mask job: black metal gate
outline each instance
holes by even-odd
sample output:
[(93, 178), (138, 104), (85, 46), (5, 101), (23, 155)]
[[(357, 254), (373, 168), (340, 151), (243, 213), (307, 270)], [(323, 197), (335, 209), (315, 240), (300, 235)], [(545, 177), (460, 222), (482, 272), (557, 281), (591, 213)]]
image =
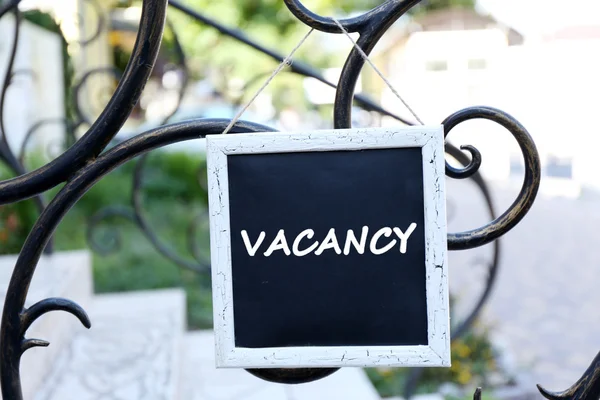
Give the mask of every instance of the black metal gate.
[[(13, 272), (4, 306), (0, 343), (2, 393), (5, 399), (21, 399), (20, 359), (22, 354), (32, 347), (49, 345), (45, 340), (26, 338), (26, 331), (36, 319), (50, 311), (61, 310), (74, 314), (88, 329), (92, 324), (83, 308), (68, 299), (47, 298), (26, 309), (25, 300), (38, 262), (43, 252), (52, 252), (51, 238), (55, 229), (70, 208), (96, 183), (112, 170), (138, 156), (167, 145), (223, 132), (230, 121), (222, 119), (202, 119), (162, 126), (130, 138), (107, 149), (131, 113), (138, 100), (155, 64), (166, 22), (168, 6), (253, 48), (278, 62), (286, 57), (252, 40), (242, 32), (225, 26), (174, 0), (145, 0), (135, 46), (128, 64), (111, 99), (95, 121), (89, 122), (77, 106), (75, 119), (65, 121), (68, 134), (68, 148), (53, 161), (29, 173), (23, 166), (23, 154), (18, 155), (12, 152), (7, 142), (3, 111), (7, 89), (17, 72), (13, 67), (19, 36), (20, 14), (18, 7), (20, 0), (7, 0), (0, 4), (0, 18), (12, 13), (16, 18), (13, 38), (2, 38), (7, 43), (12, 40), (12, 50), (0, 100), (0, 156), (18, 177), (0, 182), (0, 205), (35, 197), (40, 215), (23, 246)], [(461, 146), (470, 156), (450, 144), (445, 145), (447, 154), (461, 163), (464, 168), (456, 168), (446, 163), (446, 176), (456, 179), (472, 178), (482, 192), (488, 204), (492, 222), (475, 230), (448, 234), (449, 250), (466, 250), (494, 242), (494, 260), (490, 268), (485, 289), (467, 317), (454, 329), (453, 338), (460, 337), (471, 325), (487, 299), (495, 279), (499, 254), (498, 239), (520, 222), (533, 204), (540, 182), (540, 160), (532, 139), (520, 123), (501, 110), (483, 106), (463, 109), (451, 115), (443, 121), (446, 136), (457, 125), (470, 119), (485, 119), (498, 123), (509, 131), (517, 141), (523, 155), (525, 174), (521, 190), (511, 207), (496, 217), (487, 186), (478, 172), (481, 162), (480, 152), (472, 146)], [(354, 91), (365, 60), (355, 48), (347, 57), (339, 81), (335, 83), (326, 80), (318, 70), (301, 62), (295, 62), (289, 66), (292, 73), (314, 78), (336, 90), (333, 119), (335, 129), (350, 128), (353, 101), (363, 109), (393, 118), (404, 125), (414, 124), (362, 95), (355, 95)], [(368, 55), (391, 25), (421, 1), (417, 0), (389, 0), (361, 16), (339, 21), (346, 31), (359, 34), (358, 46)], [(140, 211), (140, 182), (144, 165), (142, 157), (134, 174), (131, 218), (162, 254), (183, 267), (202, 272), (208, 270), (207, 263), (186, 261), (159, 241)], [(600, 352), (581, 379), (570, 389), (561, 393), (549, 393), (540, 388), (543, 395), (552, 399), (600, 399)], [(306, 382), (322, 378), (332, 373), (335, 369), (263, 369), (248, 371), (266, 380), (284, 383)], [(343, 33), (337, 21), (314, 14), (297, 0), (283, 0), (295, 17), (311, 28), (333, 34)], [(238, 121), (230, 133), (273, 131), (270, 127), (247, 121)], [(62, 184), (62, 188), (49, 204), (44, 204), (41, 194)], [(87, 72), (75, 87), (77, 92), (90, 76), (99, 73), (114, 73), (108, 69)], [(175, 36), (176, 50), (180, 65), (185, 71), (186, 57)], [(95, 40), (106, 22), (99, 19), (96, 33), (79, 44), (84, 46)], [(90, 128), (77, 140), (75, 131), (88, 122)], [(26, 142), (41, 125), (53, 121), (44, 121), (33, 126), (26, 136)], [(413, 370), (412, 382), (419, 378), (419, 370)], [(107, 214), (99, 212), (92, 225)]]

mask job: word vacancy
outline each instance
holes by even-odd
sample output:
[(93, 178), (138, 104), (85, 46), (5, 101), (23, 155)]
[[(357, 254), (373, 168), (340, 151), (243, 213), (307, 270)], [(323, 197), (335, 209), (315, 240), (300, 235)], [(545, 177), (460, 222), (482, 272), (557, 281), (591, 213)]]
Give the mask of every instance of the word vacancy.
[[(335, 251), (339, 255), (349, 255), (352, 247), (359, 254), (364, 254), (367, 244), (369, 228), (364, 225), (359, 240), (351, 228), (347, 232), (342, 251), (334, 228), (330, 229), (322, 242), (316, 241), (308, 243), (315, 235), (314, 229), (307, 229), (299, 233), (294, 239), (290, 248), (284, 229), (281, 229), (263, 254), (266, 258), (270, 256), (276, 251), (283, 251), (286, 256), (294, 255), (300, 257), (313, 253), (318, 256), (329, 250)], [(407, 250), (407, 241), (417, 226), (417, 223), (411, 223), (405, 232), (397, 227), (384, 227), (376, 231), (369, 241), (368, 250), (375, 255), (381, 255), (393, 249), (397, 244), (399, 239), (399, 250), (403, 255)], [(253, 245), (246, 230), (242, 230), (241, 235), (248, 254), (251, 258), (256, 255), (266, 236), (263, 230)], [(384, 238), (392, 238), (384, 243)]]

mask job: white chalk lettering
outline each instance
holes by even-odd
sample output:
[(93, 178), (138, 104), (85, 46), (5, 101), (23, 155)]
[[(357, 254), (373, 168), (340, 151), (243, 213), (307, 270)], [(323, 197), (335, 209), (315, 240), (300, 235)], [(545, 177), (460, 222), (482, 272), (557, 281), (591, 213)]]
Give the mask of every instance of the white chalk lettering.
[(311, 229), (306, 229), (299, 234), (294, 241), (292, 250), (294, 255), (300, 257), (307, 255), (312, 252), (318, 247), (319, 243), (318, 241), (306, 249), (304, 250), (299, 250), (299, 244), (301, 240), (305, 237), (308, 239), (312, 239), (314, 235), (314, 231)]
[(283, 250), (288, 257), (291, 253), (291, 252), (287, 243), (284, 230), (282, 228), (278, 233), (273, 241), (267, 250), (264, 254), (265, 257), (269, 257), (274, 251), (279, 250)]
[[(320, 256), (327, 250), (333, 249), (336, 254), (348, 256), (352, 253), (362, 255), (367, 251), (367, 242), (369, 252), (374, 255), (381, 255), (388, 252), (400, 242), (399, 250), (402, 255), (406, 253), (409, 239), (417, 227), (417, 223), (411, 223), (405, 231), (397, 227), (383, 227), (375, 231), (369, 241), (370, 228), (366, 226), (362, 227), (359, 238), (352, 228), (347, 230), (342, 252), (335, 228), (330, 228), (322, 241), (312, 240), (316, 236), (314, 229), (306, 229), (297, 234), (293, 240), (289, 238), (292, 245), (291, 250), (284, 229), (280, 229), (277, 234), (264, 253), (264, 257), (269, 257), (279, 250), (287, 256), (293, 255), (298, 257), (302, 257), (312, 254)], [(246, 230), (242, 230), (241, 235), (246, 249), (249, 256), (255, 256), (267, 236), (263, 230), (260, 234), (253, 245)]]
[(250, 256), (254, 256), (256, 253), (258, 249), (264, 240), (266, 235), (264, 231), (260, 233), (260, 234), (255, 245), (253, 246), (251, 245), (250, 240), (248, 234), (246, 230), (242, 230), (241, 233), (243, 240), (245, 246), (247, 251)]
[(349, 229), (347, 232), (346, 240), (343, 251), (344, 255), (350, 255), (350, 246), (354, 246), (355, 250), (360, 254), (364, 254), (367, 238), (369, 228), (365, 225), (362, 229), (362, 233), (359, 241), (357, 240), (353, 230)]
[(373, 236), (370, 243), (370, 251), (375, 255), (379, 255), (383, 254), (388, 251), (395, 246), (396, 242), (395, 238), (392, 242), (381, 248), (377, 248), (377, 243), (381, 236), (390, 237), (393, 233), (392, 229), (388, 227), (384, 227), (377, 231)]
[(405, 254), (407, 250), (407, 243), (408, 239), (413, 232), (417, 226), (416, 222), (411, 224), (407, 230), (407, 231), (403, 233), (398, 227), (393, 228), (394, 232), (398, 237), (400, 240), (400, 253)]
[(338, 255), (342, 253), (338, 243), (334, 228), (331, 228), (323, 241), (319, 247), (315, 252), (315, 255), (320, 255), (327, 249), (334, 249)]

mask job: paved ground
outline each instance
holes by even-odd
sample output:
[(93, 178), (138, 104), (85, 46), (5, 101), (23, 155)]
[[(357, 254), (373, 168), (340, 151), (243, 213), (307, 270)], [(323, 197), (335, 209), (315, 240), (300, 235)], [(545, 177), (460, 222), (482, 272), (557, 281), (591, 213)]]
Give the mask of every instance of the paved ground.
[[(511, 350), (510, 354), (519, 366), (532, 369), (534, 380), (551, 390), (562, 390), (574, 383), (585, 370), (600, 348), (600, 229), (600, 199), (592, 198), (573, 200), (542, 197), (538, 198), (532, 210), (522, 222), (502, 239), (502, 259), (495, 289), (485, 311), (485, 317), (494, 327), (498, 338)], [(450, 256), (451, 290), (460, 295), (459, 301), (466, 305), (481, 289), (481, 282), (485, 275), (485, 261), (492, 257), (488, 247), (466, 252), (453, 252)], [(481, 197), (471, 184), (450, 182), (448, 188), (450, 222), (448, 228), (452, 231), (474, 228), (487, 220)], [(514, 200), (516, 192), (514, 187), (494, 190), (494, 197), (502, 211)]]
[(192, 332), (186, 336), (184, 344), (186, 351), (184, 362), (182, 368), (182, 377), (181, 392), (179, 398), (183, 400), (319, 400), (323, 399), (364, 400), (378, 400), (379, 396), (362, 369), (356, 368), (344, 368), (324, 379), (302, 385), (285, 385), (265, 382), (240, 369), (216, 369), (214, 355), (214, 337), (211, 331)]

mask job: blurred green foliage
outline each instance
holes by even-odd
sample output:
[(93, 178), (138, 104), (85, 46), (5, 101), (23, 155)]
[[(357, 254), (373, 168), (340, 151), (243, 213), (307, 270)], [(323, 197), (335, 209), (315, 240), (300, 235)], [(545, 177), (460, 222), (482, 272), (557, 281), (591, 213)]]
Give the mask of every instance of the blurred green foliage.
[[(185, 288), (188, 305), (188, 321), (190, 328), (208, 328), (212, 326), (212, 306), (209, 273), (199, 274), (182, 269), (158, 253), (136, 225), (125, 219), (111, 218), (100, 226), (94, 238), (104, 245), (110, 246), (115, 234), (119, 237), (121, 243), (106, 255), (94, 254), (94, 278), (95, 290), (100, 293), (178, 287)], [(187, 245), (189, 240), (188, 228), (193, 219), (207, 210), (207, 193), (199, 184), (205, 163), (203, 157), (198, 154), (160, 151), (149, 155), (144, 168), (142, 192), (143, 198), (143, 212), (155, 234), (178, 254), (191, 260)], [(114, 171), (96, 184), (72, 209), (58, 228), (55, 236), (57, 250), (63, 250), (86, 247), (86, 231), (90, 217), (106, 206), (131, 207), (132, 179), (135, 162), (130, 162)], [(206, 225), (198, 240), (203, 253), (208, 255), (208, 231)]]
[[(472, 328), (459, 338), (455, 338), (451, 345), (451, 356), (452, 364), (450, 368), (426, 368), (418, 383), (417, 394), (437, 393), (441, 385), (449, 382), (457, 385), (462, 388), (467, 388), (469, 394), (466, 398), (472, 399), (472, 393), (476, 387), (489, 387), (489, 379), (492, 374), (496, 374), (500, 372), (496, 363), (497, 355), (494, 350), (489, 333), (489, 327), (484, 325), (480, 322), (476, 322)], [(379, 392), (383, 397), (402, 396), (411, 369), (403, 368), (371, 368), (366, 370), (369, 377)], [(489, 393), (484, 392), (482, 398), (489, 399)], [(451, 310), (455, 300), (451, 296)], [(451, 400), (460, 400), (455, 397)]]
[(19, 252), (25, 239), (38, 216), (38, 212), (32, 200), (22, 201), (22, 202), (5, 205), (0, 205), (0, 254), (15, 254)]
[[(188, 311), (188, 321), (191, 328), (207, 328), (212, 326), (212, 311), (209, 273), (199, 274), (183, 270), (172, 262), (160, 255), (136, 226), (126, 219), (111, 218), (100, 225), (94, 237), (102, 246), (114, 250), (105, 255), (93, 253), (93, 270), (95, 289), (98, 293), (177, 287), (182, 287), (187, 291)], [(202, 179), (205, 163), (202, 155), (177, 152), (158, 151), (148, 156), (144, 170), (142, 191), (144, 202), (144, 213), (154, 232), (178, 254), (191, 259), (187, 245), (189, 240), (188, 227), (193, 218), (202, 214), (207, 208), (207, 194), (198, 181)], [(106, 206), (131, 207), (132, 179), (135, 161), (124, 165), (107, 175), (88, 191), (67, 214), (54, 233), (56, 251), (88, 248), (86, 236), (89, 218)], [(0, 207), (0, 254), (18, 254), (39, 214), (31, 199)], [(198, 240), (202, 253), (208, 255), (208, 228), (204, 224)], [(38, 155), (28, 157), (30, 168), (44, 164), (45, 160)], [(6, 168), (0, 168), (0, 179), (6, 179), (13, 176)], [(60, 188), (46, 193), (46, 200), (51, 199)], [(120, 246), (114, 247), (115, 234), (120, 238)]]
[(458, 7), (465, 8), (474, 9), (475, 7), (476, 0), (424, 0), (412, 9), (413, 14), (422, 14), (428, 12), (435, 11), (451, 7)]
[[(451, 382), (463, 386), (481, 386), (486, 387), (486, 380), (489, 375), (497, 370), (495, 359), (488, 333), (485, 329), (474, 329), (461, 338), (457, 339), (452, 343), (451, 350), (452, 364), (451, 368), (426, 368), (420, 382), (417, 393), (436, 393), (440, 385), (447, 382)], [(402, 395), (410, 370), (405, 368), (371, 368), (366, 371), (381, 395), (385, 397)]]
[[(222, 0), (217, 2), (210, 0), (189, 0), (184, 3), (226, 25), (239, 29), (262, 44), (287, 54), (307, 31), (308, 27), (291, 14), (282, 0)], [(212, 28), (204, 26), (177, 12), (172, 12), (168, 15), (178, 22), (175, 25), (187, 54), (192, 57), (195, 65), (219, 65), (225, 68), (235, 68), (239, 77), (248, 78), (263, 69), (268, 70), (273, 62), (258, 52), (232, 39), (224, 37)], [(382, 3), (382, 0), (349, 0), (345, 1), (327, 0), (304, 1), (305, 5), (314, 12), (321, 15), (332, 15), (336, 16), (362, 13)], [(319, 67), (342, 66), (331, 62), (345, 58), (344, 50), (339, 54), (332, 54), (331, 49), (326, 49), (319, 45), (325, 34), (317, 33), (312, 39), (312, 43), (307, 43), (297, 54), (297, 58), (309, 60), (311, 64)], [(454, 6), (474, 8), (474, 0), (424, 0), (414, 11), (421, 12)]]
[[(242, 85), (259, 74), (271, 72), (278, 63), (263, 54), (198, 22), (176, 10), (170, 9), (167, 17), (172, 21), (187, 58), (187, 63), (193, 79), (210, 79), (219, 92), (227, 94), (238, 92)], [(186, 5), (227, 26), (238, 29), (262, 45), (287, 55), (309, 28), (292, 15), (282, 0), (182, 0)], [(324, 45), (329, 34), (315, 32), (295, 55), (295, 59), (305, 61), (318, 68), (341, 68), (351, 45), (341, 48)], [(301, 78), (294, 74), (280, 74), (271, 84), (267, 91), (272, 94), (275, 107), (279, 111), (292, 105), (296, 111), (308, 110), (311, 106), (305, 99)], [(359, 14), (381, 4), (383, 0), (348, 0), (344, 1), (326, 0), (305, 1), (304, 5), (319, 15), (345, 16)], [(475, 0), (424, 0), (410, 12), (421, 13), (453, 6), (473, 8)], [(115, 58), (123, 68), (129, 49), (116, 49)], [(140, 4), (139, 0), (123, 0), (118, 6), (123, 7)], [(245, 92), (251, 94), (263, 81), (259, 78), (253, 87), (246, 88)], [(171, 46), (170, 33), (167, 29), (165, 36), (165, 46)]]

